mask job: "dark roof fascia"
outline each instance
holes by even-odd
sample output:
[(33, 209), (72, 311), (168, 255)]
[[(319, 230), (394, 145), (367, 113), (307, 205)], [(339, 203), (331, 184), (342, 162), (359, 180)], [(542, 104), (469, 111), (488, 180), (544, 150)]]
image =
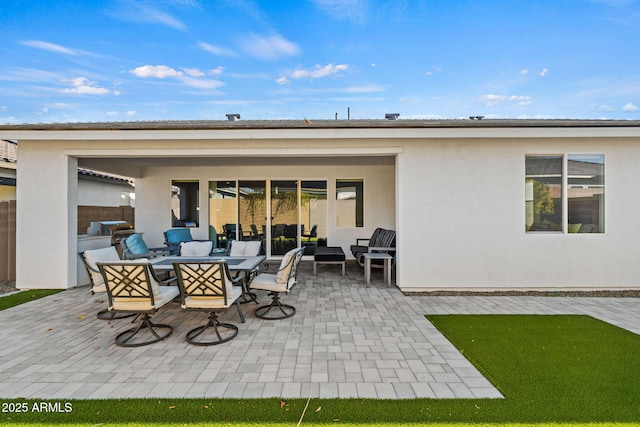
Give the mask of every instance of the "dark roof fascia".
[(66, 123), (9, 124), (0, 126), (0, 130), (49, 131), (124, 131), (177, 130), (256, 129), (329, 129), (408, 128), (561, 128), (610, 127), (640, 127), (640, 120), (588, 120), (576, 119), (572, 120), (558, 119), (537, 120), (521, 119), (448, 120), (406, 120), (399, 120), (250, 120), (230, 121), (208, 120), (186, 121), (156, 121), (122, 122)]

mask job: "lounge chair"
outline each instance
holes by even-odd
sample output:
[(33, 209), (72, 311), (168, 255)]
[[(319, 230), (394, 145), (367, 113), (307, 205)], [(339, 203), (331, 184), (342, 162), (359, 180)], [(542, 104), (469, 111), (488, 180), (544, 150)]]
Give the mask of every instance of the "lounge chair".
[(396, 234), (394, 230), (388, 230), (381, 228), (377, 228), (369, 239), (356, 239), (356, 245), (351, 245), (350, 249), (357, 262), (363, 267), (365, 263), (363, 254), (370, 252), (380, 252), (387, 253), (392, 256), (395, 256), (395, 246)]

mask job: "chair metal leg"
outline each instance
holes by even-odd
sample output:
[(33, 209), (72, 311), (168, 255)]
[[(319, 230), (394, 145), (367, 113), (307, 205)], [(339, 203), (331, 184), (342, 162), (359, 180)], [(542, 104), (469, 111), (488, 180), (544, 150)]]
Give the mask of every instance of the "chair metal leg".
[[(238, 327), (232, 324), (224, 323), (219, 322), (216, 312), (210, 312), (207, 324), (193, 329), (188, 332), (186, 336), (186, 341), (192, 345), (205, 346), (222, 344), (222, 343), (227, 342), (235, 338), (238, 333)], [(199, 336), (209, 330), (215, 332), (216, 339), (210, 340), (194, 340)]]
[(240, 304), (243, 303), (238, 299), (237, 298), (236, 303), (237, 307), (240, 318), (242, 323), (245, 323), (245, 318)]
[[(173, 330), (172, 326), (164, 324), (156, 324), (152, 322), (148, 314), (144, 313), (140, 315), (140, 321), (137, 327), (132, 328), (117, 335), (115, 341), (117, 346), (128, 347), (137, 347), (152, 344), (163, 340), (170, 336)], [(149, 331), (154, 338), (143, 341), (131, 341), (137, 334), (146, 329)], [(159, 333), (159, 330), (164, 330), (164, 333)]]
[[(270, 304), (261, 306), (256, 308), (255, 313), (256, 317), (267, 320), (279, 320), (291, 317), (296, 313), (296, 308), (290, 305), (282, 304), (279, 297), (279, 293), (275, 292), (272, 292), (268, 295), (272, 295), (272, 301)], [(270, 315), (272, 309), (276, 314), (274, 315)], [(279, 315), (278, 311), (281, 313)]]
[(136, 313), (124, 313), (112, 312), (107, 309), (102, 309), (104, 310), (100, 310), (96, 315), (96, 318), (100, 320), (106, 320), (106, 321), (123, 319), (132, 317), (136, 315)]

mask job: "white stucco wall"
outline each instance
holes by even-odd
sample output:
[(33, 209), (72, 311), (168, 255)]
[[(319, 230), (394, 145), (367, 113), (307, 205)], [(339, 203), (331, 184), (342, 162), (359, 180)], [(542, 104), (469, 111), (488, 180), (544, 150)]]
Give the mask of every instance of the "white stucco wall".
[[(406, 143), (398, 159), (398, 193), (401, 254), (398, 258), (399, 286), (408, 291), (452, 289), (465, 290), (540, 289), (544, 290), (610, 288), (640, 287), (640, 263), (636, 262), (640, 224), (636, 216), (640, 209), (640, 188), (635, 183), (640, 147), (637, 140), (614, 140), (592, 139), (570, 140), (548, 139), (542, 140), (428, 140)], [(538, 234), (525, 232), (525, 154), (580, 154), (605, 153), (605, 210), (606, 232), (602, 234)]]
[(16, 233), (16, 287), (21, 288), (67, 288), (76, 284), (77, 242), (77, 206), (76, 202), (77, 188), (77, 159), (63, 154), (60, 148), (62, 144), (50, 143), (46, 141), (26, 141), (21, 141), (20, 164), (17, 173), (17, 195), (16, 212), (17, 216)]
[[(261, 130), (222, 132), (229, 140), (203, 139), (214, 132), (150, 132), (137, 140), (139, 133), (98, 132), (62, 133), (70, 140), (54, 141), (55, 135), (37, 132), (40, 141), (9, 133), (5, 138), (21, 140), (21, 165), (18, 175), (17, 273), (19, 287), (62, 288), (75, 285), (76, 251), (77, 158), (85, 165), (109, 165), (108, 171), (136, 177), (136, 228), (144, 233), (149, 246), (162, 244), (162, 232), (170, 227), (170, 183), (172, 179), (198, 179), (203, 191), (211, 180), (262, 179), (327, 179), (329, 199), (329, 244), (347, 248), (358, 237), (368, 237), (376, 227), (396, 228), (398, 235), (397, 285), (407, 291), (446, 289), (458, 290), (640, 288), (640, 263), (636, 262), (640, 228), (640, 198), (635, 184), (640, 154), (639, 128), (617, 129), (561, 128), (523, 129), (514, 127), (481, 130), (473, 129), (300, 130)], [(605, 234), (534, 234), (525, 232), (525, 156), (529, 154), (605, 154)], [(363, 178), (365, 182), (365, 228), (336, 229), (333, 200), (335, 178)], [(207, 238), (207, 192), (201, 191), (201, 227), (193, 232), (195, 238)], [(358, 161), (359, 156), (396, 158), (396, 163), (368, 165)], [(293, 156), (306, 159), (302, 166), (267, 160)], [(244, 156), (268, 159), (263, 163), (241, 165)], [(225, 166), (219, 159), (227, 157), (237, 164)], [(322, 157), (324, 163), (313, 165), (313, 157)], [(283, 140), (265, 137), (276, 132)], [(327, 162), (328, 155), (336, 158), (335, 165)], [(207, 164), (207, 158), (217, 158), (216, 164)]]
[[(86, 206), (111, 206), (134, 205), (133, 201), (129, 199), (129, 193), (134, 193), (134, 188), (130, 186), (104, 180), (100, 181), (87, 179), (80, 176), (78, 182), (78, 204)], [(127, 197), (123, 198), (121, 193), (126, 193)]]

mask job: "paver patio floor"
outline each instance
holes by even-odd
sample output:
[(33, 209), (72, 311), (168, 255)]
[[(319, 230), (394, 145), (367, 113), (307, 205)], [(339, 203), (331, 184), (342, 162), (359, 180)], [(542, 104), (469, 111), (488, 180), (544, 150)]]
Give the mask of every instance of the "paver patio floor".
[[(240, 332), (235, 339), (223, 345), (205, 347), (191, 346), (184, 341), (186, 332), (205, 321), (206, 314), (181, 311), (179, 304), (168, 304), (153, 317), (155, 322), (172, 324), (174, 333), (163, 342), (137, 348), (119, 348), (114, 343), (115, 334), (130, 327), (128, 319), (107, 322), (95, 319), (95, 313), (106, 306), (106, 295), (91, 295), (87, 287), (73, 289), (0, 312), (0, 398), (83, 399), (151, 397), (200, 397), (369, 398), (500, 398), (501, 394), (424, 318), (425, 314), (523, 314), (587, 314), (640, 334), (640, 305), (638, 299), (628, 298), (454, 296), (450, 297), (404, 296), (397, 288), (384, 286), (381, 271), (374, 272), (371, 285), (366, 287), (361, 269), (354, 264), (349, 266), (345, 278), (340, 275), (338, 266), (321, 266), (317, 277), (311, 274), (311, 263), (303, 262), (299, 275), (299, 284), (282, 300), (297, 307), (297, 314), (289, 319), (274, 321), (259, 320), (253, 313), (256, 304), (243, 304), (247, 323), (241, 324), (235, 308), (222, 315), (223, 320), (239, 324)], [(261, 303), (268, 302), (268, 296), (260, 292)]]

